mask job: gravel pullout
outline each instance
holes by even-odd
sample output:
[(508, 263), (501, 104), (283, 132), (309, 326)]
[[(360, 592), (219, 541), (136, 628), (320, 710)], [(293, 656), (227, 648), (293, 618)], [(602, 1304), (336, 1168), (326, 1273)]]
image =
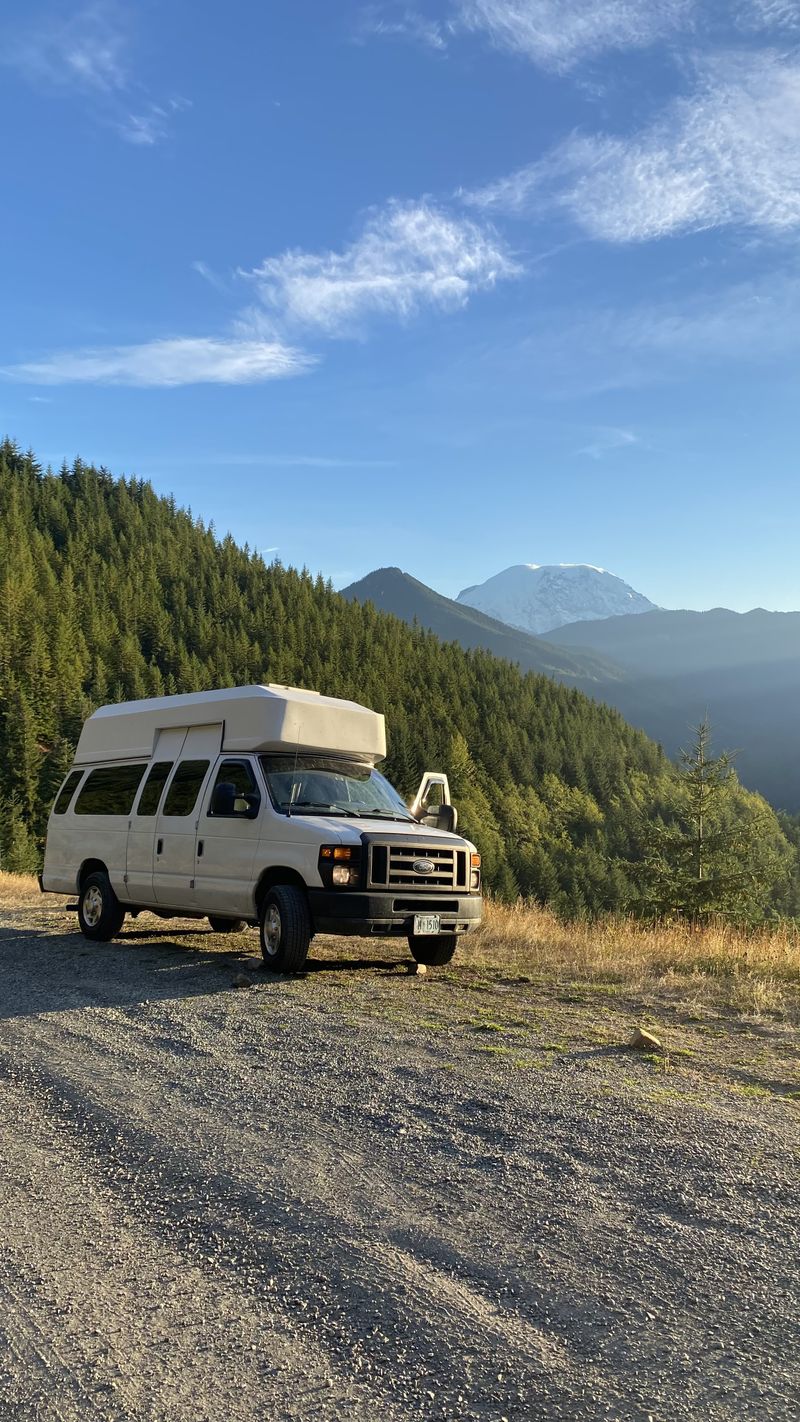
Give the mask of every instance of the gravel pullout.
[[(354, 1013), (347, 970), (273, 982), (256, 973), (252, 991), (232, 990), (244, 941), (211, 935), (201, 924), (164, 925), (142, 917), (113, 945), (87, 945), (64, 914), (49, 910), (5, 912), (0, 923), (0, 1419), (250, 1422), (284, 1419), (459, 1419), (670, 1422), (674, 1419), (797, 1419), (799, 1390), (798, 1112), (794, 1103), (751, 1100), (719, 1090), (700, 1103), (642, 1096), (619, 1055), (575, 1053), (547, 1070), (519, 1070), (455, 1032), (442, 1039), (422, 1026)], [(392, 970), (398, 950), (388, 944), (385, 969)], [(397, 975), (397, 995), (417, 986)]]

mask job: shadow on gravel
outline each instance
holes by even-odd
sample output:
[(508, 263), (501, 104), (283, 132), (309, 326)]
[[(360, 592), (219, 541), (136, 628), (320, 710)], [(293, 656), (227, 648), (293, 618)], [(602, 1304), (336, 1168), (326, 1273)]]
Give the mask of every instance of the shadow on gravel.
[(411, 958), (309, 958), (303, 974), (293, 978), (264, 971), (256, 934), (222, 936), (202, 926), (125, 928), (119, 938), (107, 944), (89, 942), (77, 931), (52, 932), (29, 924), (0, 927), (0, 1021), (85, 1007), (117, 1007), (231, 991), (235, 975), (244, 971), (260, 988), (335, 973), (398, 975), (411, 967)]
[(189, 938), (219, 942), (217, 934), (198, 928), (176, 930), (131, 930), (109, 944), (91, 944), (78, 933), (37, 931), (34, 927), (0, 927), (0, 1021), (84, 1007), (130, 1006), (143, 1003), (231, 991), (232, 975), (253, 959), (252, 940), (231, 951), (203, 951), (199, 942), (185, 945), (178, 940)]

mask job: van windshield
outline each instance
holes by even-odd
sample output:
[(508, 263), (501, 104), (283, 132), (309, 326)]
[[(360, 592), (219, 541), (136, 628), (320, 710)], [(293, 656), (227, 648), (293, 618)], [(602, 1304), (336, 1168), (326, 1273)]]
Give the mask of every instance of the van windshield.
[(321, 813), (348, 816), (395, 819), (414, 822), (399, 794), (380, 773), (356, 762), (310, 754), (290, 755), (261, 755), (260, 762), (275, 810), (288, 815)]

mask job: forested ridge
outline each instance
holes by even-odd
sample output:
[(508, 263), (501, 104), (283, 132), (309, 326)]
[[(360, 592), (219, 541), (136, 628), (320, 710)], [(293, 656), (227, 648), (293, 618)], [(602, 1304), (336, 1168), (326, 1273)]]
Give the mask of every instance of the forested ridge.
[[(541, 675), (527, 674), (481, 650), (466, 651), (370, 606), (344, 600), (324, 580), (263, 559), (157, 494), (146, 481), (118, 478), (77, 461), (53, 475), (9, 441), (0, 444), (0, 858), (8, 867), (33, 867), (40, 853), (49, 809), (86, 715), (104, 702), (256, 682), (282, 682), (364, 702), (386, 714), (389, 751), (385, 772), (408, 795), (425, 768), (444, 768), (450, 775), (462, 827), (481, 847), (489, 886), (506, 898), (521, 891), (572, 915), (629, 907), (639, 902), (651, 828), (669, 818), (677, 773), (655, 744), (626, 724), (619, 714)], [(790, 848), (766, 802), (737, 788), (730, 813), (742, 821), (758, 815), (762, 839), (782, 864), (770, 902), (784, 904), (796, 849)]]

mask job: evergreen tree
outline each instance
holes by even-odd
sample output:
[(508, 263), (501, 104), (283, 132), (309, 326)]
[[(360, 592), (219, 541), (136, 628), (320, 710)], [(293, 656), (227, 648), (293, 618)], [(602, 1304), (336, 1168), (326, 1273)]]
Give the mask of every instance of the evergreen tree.
[(667, 817), (651, 822), (642, 874), (644, 905), (660, 915), (676, 913), (695, 919), (721, 914), (741, 918), (762, 916), (779, 881), (787, 877), (791, 853), (773, 813), (761, 798), (741, 790), (729, 756), (724, 752), (716, 757), (711, 754), (711, 727), (706, 717), (695, 730), (693, 745), (682, 753)]

